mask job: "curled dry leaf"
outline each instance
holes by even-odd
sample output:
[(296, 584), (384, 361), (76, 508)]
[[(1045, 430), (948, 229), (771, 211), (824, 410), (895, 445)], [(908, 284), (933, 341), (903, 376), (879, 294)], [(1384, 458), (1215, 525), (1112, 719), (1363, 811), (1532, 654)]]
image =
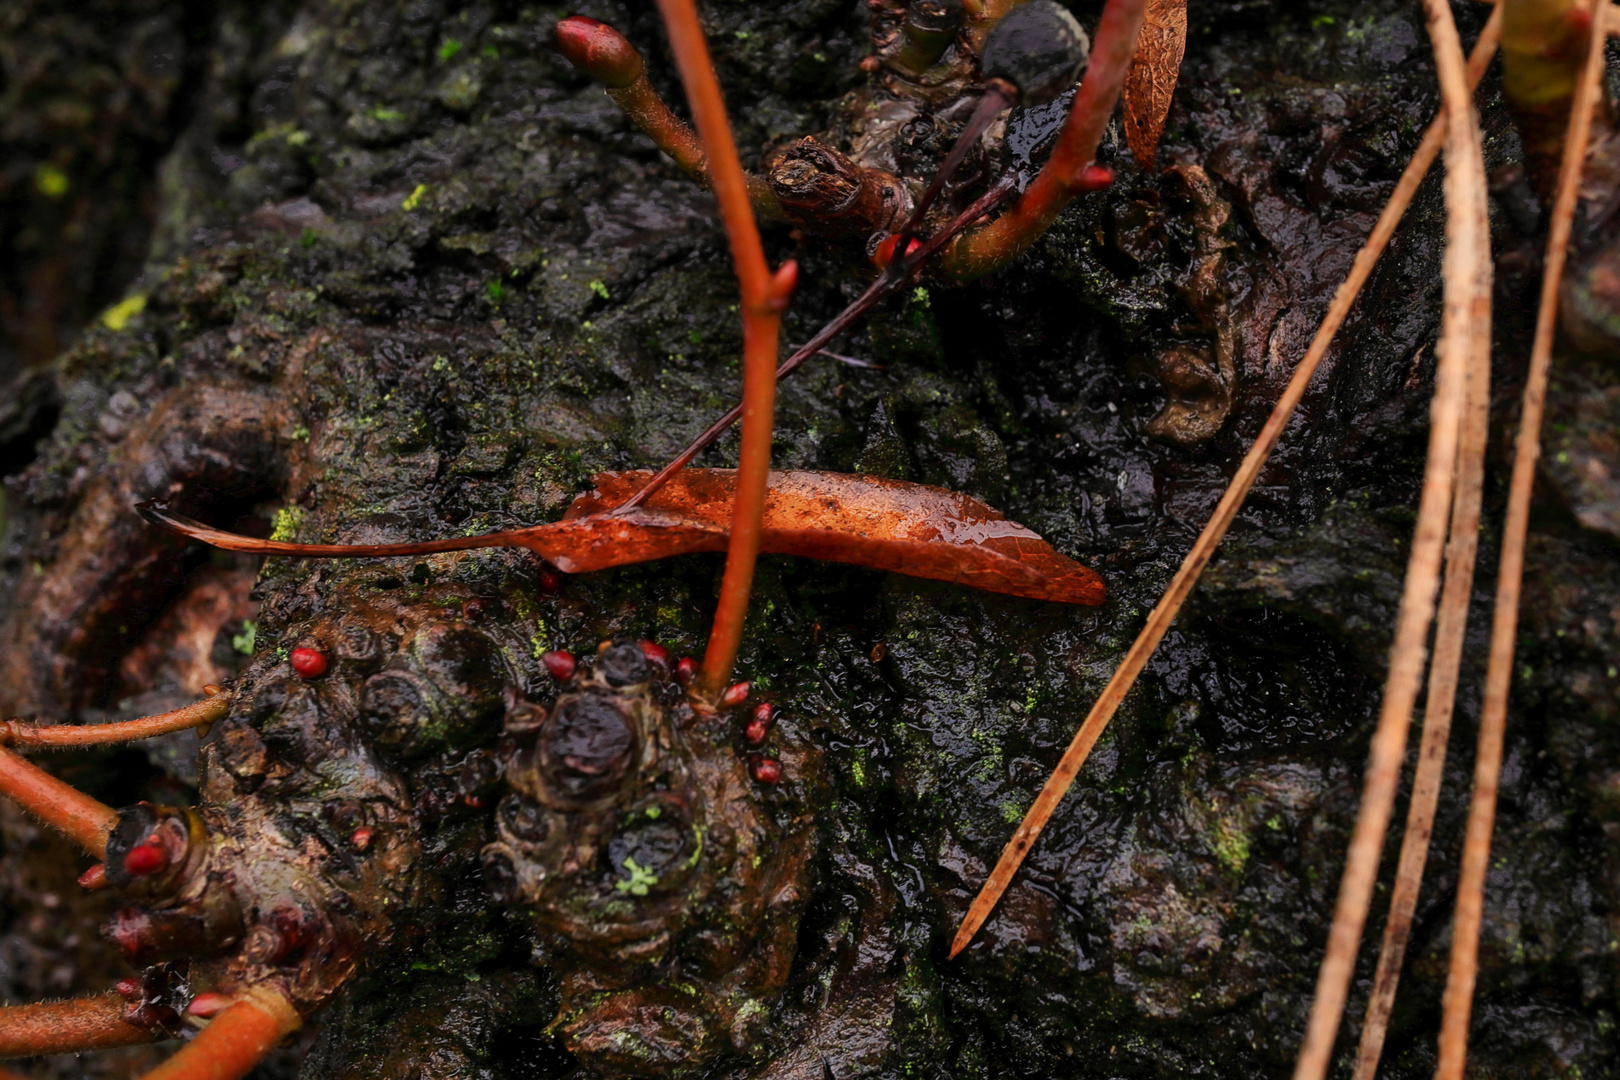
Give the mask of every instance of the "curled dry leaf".
[[(871, 477), (815, 472), (771, 472), (764, 513), (762, 551), (859, 565), (1034, 599), (1089, 605), (1102, 604), (1106, 591), (1097, 573), (1059, 553), (1036, 534), (968, 496), (943, 489)], [(568, 573), (583, 573), (688, 553), (725, 551), (730, 526), (735, 471), (686, 469), (642, 506), (625, 513), (611, 512), (644, 484), (650, 474), (642, 471), (597, 474), (595, 490), (576, 499), (563, 520), (521, 530), (415, 543), (381, 544), (302, 544), (256, 539), (220, 531), (147, 503), (140, 510), (147, 520), (197, 540), (231, 550), (302, 557), (395, 556), (502, 546), (526, 547)]]
[(1141, 166), (1150, 170), (1154, 164), (1157, 147), (1163, 131), (1184, 53), (1187, 30), (1187, 0), (1149, 0), (1130, 70), (1123, 93), (1125, 138), (1132, 155)]

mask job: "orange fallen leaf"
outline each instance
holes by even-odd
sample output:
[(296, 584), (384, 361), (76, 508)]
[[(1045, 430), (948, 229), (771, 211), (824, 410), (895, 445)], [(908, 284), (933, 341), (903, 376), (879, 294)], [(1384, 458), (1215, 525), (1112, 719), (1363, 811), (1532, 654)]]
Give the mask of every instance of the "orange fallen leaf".
[(1187, 0), (1148, 0), (1132, 64), (1123, 93), (1125, 138), (1133, 156), (1144, 169), (1153, 169), (1157, 149), (1166, 121), (1184, 52), (1187, 32)]
[[(854, 564), (1035, 599), (1090, 605), (1102, 604), (1106, 591), (1098, 574), (1056, 551), (1037, 535), (968, 496), (942, 489), (870, 477), (814, 472), (772, 472), (765, 508), (762, 551)], [(514, 531), (413, 543), (383, 544), (302, 544), (256, 539), (216, 530), (148, 503), (139, 509), (148, 522), (225, 549), (303, 557), (354, 557), (410, 555), (488, 547), (526, 547), (567, 573), (583, 573), (687, 553), (724, 551), (730, 524), (734, 470), (686, 469), (641, 507), (622, 514), (611, 512), (648, 480), (649, 472), (602, 473), (593, 478), (597, 489), (576, 499), (562, 521)]]

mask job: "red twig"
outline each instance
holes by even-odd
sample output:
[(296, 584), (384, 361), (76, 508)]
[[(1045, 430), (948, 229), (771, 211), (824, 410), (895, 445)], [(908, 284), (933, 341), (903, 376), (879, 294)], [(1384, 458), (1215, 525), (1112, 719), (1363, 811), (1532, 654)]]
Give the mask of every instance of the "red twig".
[(1594, 22), (1587, 59), (1572, 105), (1547, 242), (1538, 318), (1526, 383), (1504, 527), (1472, 795), (1459, 875), (1448, 978), (1444, 994), (1436, 1080), (1460, 1080), (1463, 1074), (1477, 967), (1484, 892), (1503, 749), (1507, 705), (1511, 684), (1530, 503), (1540, 446), (1540, 437), (1557, 315), (1558, 296), (1604, 60), (1605, 24), (1616, 20), (1611, 6), (1594, 4)]
[(269, 988), (257, 988), (244, 994), (215, 1017), (195, 1038), (169, 1059), (143, 1076), (140, 1080), (237, 1080), (249, 1073), (282, 1038), (300, 1026), (301, 1018), (284, 996)]
[(113, 809), (88, 796), (6, 749), (0, 747), (0, 792), (28, 812), (71, 838), (98, 860), (104, 860), (108, 836), (118, 821)]
[(1081, 174), (1094, 160), (1098, 145), (1119, 98), (1134, 57), (1138, 32), (1144, 16), (1146, 0), (1108, 0), (1101, 16), (1083, 80), (1049, 160), (1016, 203), (993, 222), (964, 233), (944, 250), (940, 263), (943, 273), (960, 280), (970, 280), (994, 271), (1022, 253), (1042, 235), (1074, 196), (1088, 188)]
[(797, 264), (788, 261), (773, 275), (768, 269), (748, 195), (746, 182), (693, 0), (658, 0), (707, 160), (710, 183), (720, 207), (740, 287), (744, 337), (742, 434), (733, 521), (716, 615), (697, 686), (700, 693), (714, 699), (727, 686), (740, 644), (761, 537), (761, 520), (769, 471), (780, 319), (796, 282)]
[(154, 1042), (168, 1037), (161, 1028), (132, 1024), (124, 1019), (128, 1004), (117, 992), (90, 997), (0, 1008), (0, 1059), (48, 1054), (73, 1053)]
[(208, 699), (165, 713), (122, 722), (90, 725), (35, 725), (20, 721), (0, 721), (0, 746), (29, 747), (66, 747), (96, 745), (144, 739), (191, 728), (204, 728), (223, 719), (229, 708), (231, 696), (213, 688), (214, 692)]

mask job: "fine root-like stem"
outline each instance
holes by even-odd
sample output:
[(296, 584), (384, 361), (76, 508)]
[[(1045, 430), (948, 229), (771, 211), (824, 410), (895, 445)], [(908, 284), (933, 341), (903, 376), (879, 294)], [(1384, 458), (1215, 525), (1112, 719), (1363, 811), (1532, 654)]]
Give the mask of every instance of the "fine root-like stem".
[(93, 725), (36, 725), (16, 720), (0, 722), (0, 747), (9, 746), (24, 749), (38, 747), (66, 748), (109, 744), (143, 739), (193, 728), (205, 729), (224, 718), (230, 706), (231, 696), (216, 688), (209, 698), (170, 712), (127, 721)]
[(1491, 275), (1485, 183), (1481, 144), (1460, 44), (1447, 0), (1425, 0), (1425, 11), (1434, 52), (1447, 128), (1445, 143), (1447, 221), (1442, 324), (1428, 454), (1418, 512), (1378, 723), (1373, 735), (1362, 795), (1305, 1036), (1296, 1064), (1294, 1080), (1320, 1080), (1326, 1073), (1347, 995), (1376, 877), (1403, 761), (1412, 710), (1423, 679), (1427, 640), (1434, 612), (1450, 506), (1452, 502), (1470, 356), (1480, 343), (1473, 330), (1482, 309), (1488, 311)]
[(1047, 163), (1015, 203), (994, 221), (964, 233), (943, 250), (940, 271), (956, 280), (973, 280), (1008, 264), (1038, 239), (1075, 195), (1088, 189), (1083, 175), (1094, 160), (1100, 140), (1117, 103), (1133, 58), (1147, 0), (1107, 0), (1097, 28), (1084, 79)]
[(1293, 373), (1256, 440), (1245, 455), (1222, 498), (1167, 589), (1069, 745), (1056, 769), (1002, 852), (994, 869), (966, 914), (950, 948), (953, 957), (966, 947), (992, 910), (1089, 755), (1092, 748), (1159, 644), (1222, 539), (1297, 407), (1313, 377), (1439, 151), (1445, 120), (1438, 119), (1407, 167), (1332, 302), (1313, 341)]
[(74, 1053), (154, 1042), (169, 1037), (163, 1028), (130, 1023), (125, 1018), (129, 1003), (118, 993), (110, 992), (96, 996), (35, 1004), (0, 1007), (0, 1059), (63, 1053)]
[(172, 1057), (144, 1075), (140, 1080), (238, 1080), (249, 1072), (288, 1034), (298, 1029), (302, 1020), (285, 996), (271, 988), (257, 987), (238, 995), (235, 1001), (214, 1017), (200, 1033)]
[[(1371, 995), (1366, 1010), (1352, 1080), (1374, 1080), (1399, 980), (1428, 852), (1441, 785), (1474, 578), (1490, 408), (1490, 312), (1488, 303), (1476, 318), (1467, 374), (1466, 406), (1459, 450), (1457, 478), (1441, 599), (1427, 690), (1422, 738), (1399, 860)], [(1499, 35), (1502, 13), (1498, 4), (1470, 55), (1467, 74), (1470, 90), (1476, 89), (1493, 56)], [(1433, 124), (1424, 140), (1438, 150), (1444, 119)]]
[(744, 336), (743, 359), (744, 382), (741, 449), (728, 550), (713, 627), (695, 689), (700, 696), (715, 700), (728, 684), (740, 644), (761, 537), (761, 524), (769, 471), (780, 321), (796, 282), (797, 264), (787, 262), (773, 275), (768, 267), (747, 193), (747, 185), (693, 0), (659, 0), (659, 6), (707, 159), (710, 183), (720, 207), (740, 288)]
[(0, 794), (10, 799), (26, 811), (70, 838), (98, 860), (104, 860), (108, 837), (118, 820), (114, 810), (51, 775), (7, 749), (0, 747)]
[(1461, 1080), (1466, 1056), (1472, 1000), (1476, 981), (1483, 897), (1503, 751), (1506, 712), (1511, 685), (1530, 502), (1540, 448), (1540, 437), (1557, 315), (1559, 290), (1604, 60), (1605, 24), (1615, 17), (1605, 4), (1597, 6), (1587, 59), (1571, 110), (1547, 241), (1537, 323), (1525, 388), (1502, 541), (1472, 793), (1459, 874), (1447, 984), (1444, 993), (1436, 1080)]

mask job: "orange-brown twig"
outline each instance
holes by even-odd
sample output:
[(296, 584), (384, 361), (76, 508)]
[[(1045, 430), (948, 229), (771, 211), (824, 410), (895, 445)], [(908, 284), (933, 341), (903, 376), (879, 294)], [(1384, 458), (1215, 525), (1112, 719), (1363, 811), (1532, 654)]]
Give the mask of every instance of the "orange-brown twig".
[(104, 860), (108, 836), (118, 821), (113, 809), (88, 796), (6, 749), (0, 747), (0, 793), (27, 811), (71, 838), (98, 860)]
[(35, 725), (20, 721), (0, 721), (0, 747), (11, 746), (21, 748), (90, 746), (144, 739), (191, 728), (203, 728), (222, 720), (228, 711), (231, 697), (215, 688), (215, 693), (209, 698), (170, 712), (127, 721), (92, 725)]
[(744, 336), (744, 381), (741, 447), (732, 526), (716, 615), (696, 688), (711, 699), (717, 697), (729, 681), (740, 643), (761, 537), (761, 522), (769, 469), (780, 319), (796, 282), (797, 264), (785, 263), (774, 276), (768, 268), (747, 193), (746, 183), (693, 0), (658, 0), (708, 162), (711, 186), (719, 204), (740, 286)]
[(1548, 235), (1537, 323), (1523, 400), (1503, 535), (1473, 787), (1459, 876), (1448, 977), (1444, 995), (1436, 1080), (1462, 1080), (1472, 1002), (1475, 985), (1484, 888), (1503, 750), (1506, 713), (1511, 683), (1530, 502), (1540, 447), (1540, 437), (1557, 315), (1558, 297), (1604, 59), (1605, 24), (1614, 17), (1607, 5), (1597, 4), (1589, 50), (1570, 115)]
[[(559, 50), (575, 66), (599, 81), (628, 118), (694, 180), (706, 187), (711, 185), (707, 157), (696, 133), (670, 110), (646, 77), (644, 62), (632, 44), (611, 26), (589, 17), (576, 15), (562, 19), (555, 28)], [(765, 179), (749, 174), (744, 181), (755, 211), (772, 220), (785, 217), (780, 203)]]
[(1222, 498), (1161, 599), (1066, 750), (1060, 762), (1004, 850), (982, 889), (973, 901), (952, 943), (952, 957), (964, 949), (992, 910), (1111, 719), (1173, 621), (1223, 537), (1304, 394), (1311, 379), (1379, 259), (1439, 150), (1445, 120), (1437, 120), (1404, 172), (1346, 278), (1338, 290), (1317, 333), (1255, 441), (1246, 454)]
[[(1441, 784), (1474, 578), (1490, 407), (1489, 376), (1491, 315), (1488, 304), (1476, 317), (1467, 383), (1467, 403), (1459, 450), (1457, 486), (1447, 550), (1447, 567), (1436, 628), (1420, 749), (1402, 845), (1372, 991), (1364, 1019), (1352, 1080), (1374, 1080), (1400, 975), (1424, 871)], [(1469, 57), (1468, 76), (1470, 90), (1476, 89), (1494, 54), (1503, 14), (1499, 3)], [(1429, 129), (1437, 150), (1443, 118)]]
[(1108, 0), (1101, 16), (1083, 80), (1049, 160), (1016, 203), (994, 221), (964, 233), (942, 250), (939, 266), (943, 273), (958, 280), (972, 280), (995, 270), (1014, 259), (1038, 239), (1075, 195), (1087, 189), (1081, 174), (1091, 163), (1130, 69), (1147, 0)]
[(0, 1059), (48, 1054), (73, 1053), (153, 1042), (168, 1037), (161, 1028), (132, 1024), (124, 1019), (128, 1004), (120, 994), (110, 992), (92, 997), (35, 1004), (0, 1007)]
[(1404, 755), (1411, 714), (1422, 680), (1454, 482), (1466, 387), (1465, 374), (1481, 341), (1472, 331), (1482, 309), (1488, 312), (1491, 276), (1483, 158), (1462, 51), (1447, 0), (1424, 0), (1447, 124), (1445, 145), (1447, 224), (1442, 325), (1427, 464), (1378, 724), (1373, 735), (1363, 790), (1307, 1029), (1294, 1072), (1295, 1080), (1320, 1080), (1327, 1072), (1371, 898)]
[(301, 1025), (301, 1018), (284, 996), (273, 989), (260, 987), (249, 990), (221, 1012), (190, 1042), (169, 1059), (143, 1076), (140, 1080), (237, 1080), (251, 1071), (282, 1039)]

